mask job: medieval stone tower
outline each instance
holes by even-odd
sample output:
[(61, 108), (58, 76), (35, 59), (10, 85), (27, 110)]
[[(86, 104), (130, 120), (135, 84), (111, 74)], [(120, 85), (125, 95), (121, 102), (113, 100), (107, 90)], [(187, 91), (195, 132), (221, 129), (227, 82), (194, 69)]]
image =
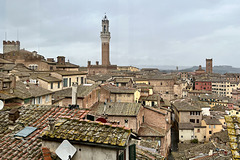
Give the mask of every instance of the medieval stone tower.
[(20, 49), (20, 41), (15, 41), (17, 42), (13, 41), (3, 41), (3, 53), (7, 53), (13, 51), (19, 51)]
[(206, 59), (206, 73), (212, 73), (212, 59)]
[(109, 20), (108, 20), (106, 15), (105, 15), (102, 21), (102, 29), (101, 34), (102, 50), (102, 65), (106, 66), (110, 65), (109, 54), (109, 44), (110, 40), (111, 36), (110, 38), (109, 25)]

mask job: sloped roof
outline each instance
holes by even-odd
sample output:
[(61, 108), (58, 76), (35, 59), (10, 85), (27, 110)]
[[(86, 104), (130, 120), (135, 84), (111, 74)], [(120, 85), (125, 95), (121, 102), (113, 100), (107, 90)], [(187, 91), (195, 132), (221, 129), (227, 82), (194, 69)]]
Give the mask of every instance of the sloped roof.
[(51, 94), (52, 92), (48, 90), (38, 86), (37, 85), (28, 83), (29, 84), (24, 84), (23, 82), (17, 81), (16, 84), (16, 88), (14, 90), (14, 95), (19, 98), (24, 99), (33, 97), (37, 97), (45, 95)]
[(38, 78), (44, 81), (49, 82), (61, 82), (62, 80), (52, 76), (47, 75), (49, 76), (40, 75), (39, 77), (38, 75)]
[(113, 76), (106, 74), (101, 75), (103, 74), (98, 74), (100, 75), (95, 75), (87, 76), (87, 79), (89, 79), (96, 82), (97, 81), (105, 81), (111, 78)]
[(101, 144), (103, 145), (107, 145), (120, 147), (124, 147), (127, 145), (128, 139), (131, 133), (131, 130), (124, 127), (120, 127), (108, 124), (104, 124), (100, 122), (88, 121), (84, 120), (72, 119), (62, 119), (62, 120), (56, 123), (55, 127), (53, 132), (47, 131), (47, 130), (42, 133), (42, 139), (50, 140), (53, 139), (66, 140), (64, 139), (70, 140), (76, 142), (85, 143), (83, 142), (91, 143), (97, 145)]
[(115, 83), (127, 83), (132, 80), (130, 79), (132, 78), (115, 78), (114, 82), (115, 80)]
[[(1, 159), (42, 159), (41, 149), (42, 143), (39, 137), (42, 131), (48, 127), (48, 118), (50, 117), (56, 121), (60, 118), (81, 119), (85, 117), (88, 112), (87, 110), (81, 110), (77, 109), (71, 110), (67, 108), (63, 107), (49, 106), (38, 106), (28, 106), (19, 108), (20, 114), (21, 112), (19, 119), (17, 119), (13, 126), (13, 130), (8, 128), (12, 125), (8, 119), (8, 111), (4, 111), (0, 112), (0, 145), (1, 150), (0, 155)], [(27, 126), (34, 127), (38, 128), (34, 132), (28, 135), (25, 139), (14, 137), (14, 134), (21, 130)]]
[(105, 114), (109, 115), (110, 116), (137, 116), (141, 107), (141, 105), (140, 103), (136, 103), (118, 102), (111, 102), (106, 104), (106, 106), (105, 108), (104, 103), (99, 103), (99, 105), (98, 106), (94, 108), (92, 112), (93, 112), (97, 115), (103, 115), (104, 113), (104, 107), (105, 109)]
[(10, 64), (5, 64), (0, 67), (3, 71), (9, 71), (13, 69), (13, 68), (17, 65), (12, 63)]
[(175, 101), (174, 100), (173, 104), (178, 111), (201, 111), (201, 108), (190, 104), (191, 103), (186, 101), (188, 100), (183, 99), (179, 99)]
[(142, 101), (157, 101), (159, 96), (159, 99), (161, 99), (160, 95), (156, 94), (152, 94), (154, 95), (145, 96), (141, 96), (140, 99)]
[(240, 117), (238, 116), (225, 116), (225, 120), (227, 124), (228, 136), (229, 136), (230, 144), (231, 149), (233, 158), (236, 159), (240, 159), (240, 155), (239, 152), (240, 148), (239, 145), (240, 147), (239, 138), (239, 134), (236, 133), (238, 133), (237, 130), (239, 130), (240, 122)]
[(59, 68), (78, 68), (79, 66), (71, 63), (69, 62), (65, 62), (65, 64), (60, 64), (56, 63), (56, 67)]
[(137, 89), (125, 87), (117, 87), (113, 85), (109, 84), (105, 84), (100, 86), (102, 87), (102, 88), (106, 90), (111, 92), (112, 93), (125, 93), (132, 94), (136, 92), (137, 90)]
[(0, 91), (0, 99), (3, 100), (12, 99), (17, 97), (13, 94), (10, 94), (9, 91)]
[(222, 125), (222, 124), (219, 120), (214, 117), (207, 117), (206, 119), (202, 119), (205, 121), (207, 125)]
[(13, 64), (15, 63), (1, 58), (0, 59), (0, 64)]
[[(77, 92), (77, 96), (78, 98), (82, 98), (88, 95), (93, 90), (99, 86), (96, 84), (94, 84), (90, 86), (89, 85), (85, 86), (87, 85), (78, 85)], [(72, 88), (68, 88), (66, 89), (60, 90), (55, 92), (53, 96), (56, 101), (59, 98), (65, 97), (70, 98), (72, 97)]]
[(190, 123), (180, 123), (179, 126), (179, 130), (193, 130), (194, 128), (194, 126)]
[(141, 136), (139, 137), (144, 136), (157, 137), (161, 137), (165, 136), (166, 132), (166, 130), (162, 128), (153, 126), (146, 123), (145, 123), (141, 124), (141, 125), (138, 131), (138, 136)]
[(63, 76), (72, 75), (86, 75), (87, 73), (88, 72), (80, 71), (56, 71), (57, 73)]

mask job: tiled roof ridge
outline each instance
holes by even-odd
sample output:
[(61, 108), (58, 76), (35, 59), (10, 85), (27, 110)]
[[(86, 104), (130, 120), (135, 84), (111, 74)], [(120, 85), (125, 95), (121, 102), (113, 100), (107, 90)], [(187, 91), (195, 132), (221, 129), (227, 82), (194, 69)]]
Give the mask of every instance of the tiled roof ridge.
[(99, 124), (103, 126), (107, 126), (115, 128), (122, 128), (122, 129), (131, 131), (132, 129), (127, 127), (123, 125), (114, 125), (110, 123), (103, 123), (99, 121), (93, 121), (85, 119), (70, 118), (60, 118), (63, 119), (70, 120), (74, 121), (85, 122)]

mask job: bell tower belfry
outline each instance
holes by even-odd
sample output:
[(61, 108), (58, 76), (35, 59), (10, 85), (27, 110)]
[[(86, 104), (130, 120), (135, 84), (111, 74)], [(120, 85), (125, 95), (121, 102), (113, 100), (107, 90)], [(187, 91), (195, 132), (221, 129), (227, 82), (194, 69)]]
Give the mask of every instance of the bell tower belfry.
[(102, 65), (106, 66), (110, 65), (109, 54), (109, 44), (110, 40), (111, 36), (110, 38), (109, 25), (109, 20), (108, 20), (106, 15), (105, 15), (102, 21), (102, 29), (101, 34), (102, 50)]

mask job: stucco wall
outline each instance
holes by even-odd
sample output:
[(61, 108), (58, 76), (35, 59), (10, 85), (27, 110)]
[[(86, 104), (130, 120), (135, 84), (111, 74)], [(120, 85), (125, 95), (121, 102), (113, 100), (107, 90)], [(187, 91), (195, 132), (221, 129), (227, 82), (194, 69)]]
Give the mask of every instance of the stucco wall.
[[(77, 151), (73, 157), (72, 160), (116, 160), (117, 156), (117, 150), (100, 147), (90, 146), (75, 144), (72, 145), (77, 149)], [(45, 147), (49, 148), (51, 152), (55, 152), (58, 147), (61, 143), (57, 142), (47, 141), (44, 141), (43, 139), (42, 146)]]
[(183, 141), (190, 140), (194, 139), (194, 130), (179, 130), (179, 141)]

